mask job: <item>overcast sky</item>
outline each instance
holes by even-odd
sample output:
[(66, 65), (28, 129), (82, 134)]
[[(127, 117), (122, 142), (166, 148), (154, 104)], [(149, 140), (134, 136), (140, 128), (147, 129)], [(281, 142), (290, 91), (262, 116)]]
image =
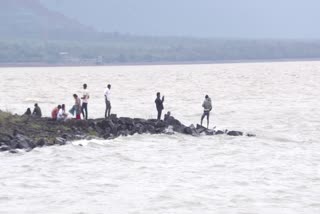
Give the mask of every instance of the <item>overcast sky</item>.
[(320, 18), (320, 0), (41, 0), (51, 7), (79, 20), (82, 23), (93, 26), (99, 30), (110, 32), (130, 33), (141, 35), (147, 35), (164, 36), (168, 35), (181, 36), (211, 37), (238, 38), (316, 38), (320, 39), (320, 29), (318, 25)]

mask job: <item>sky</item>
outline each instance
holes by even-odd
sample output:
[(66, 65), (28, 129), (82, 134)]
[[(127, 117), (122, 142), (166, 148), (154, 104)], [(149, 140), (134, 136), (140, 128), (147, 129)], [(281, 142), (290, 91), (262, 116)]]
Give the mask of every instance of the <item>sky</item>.
[(255, 38), (259, 39), (263, 38), (306, 39), (320, 39), (320, 29), (317, 24), (320, 19), (320, 0), (40, 0), (48, 6), (78, 20), (82, 23), (92, 26), (101, 31), (125, 33), (140, 35), (165, 36), (181, 36), (227, 38)]

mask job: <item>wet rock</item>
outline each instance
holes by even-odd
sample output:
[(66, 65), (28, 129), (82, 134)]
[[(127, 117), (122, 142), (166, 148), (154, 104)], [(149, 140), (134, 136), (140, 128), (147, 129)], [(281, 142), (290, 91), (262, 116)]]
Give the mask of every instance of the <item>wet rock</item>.
[(35, 147), (44, 147), (42, 146), (46, 145), (46, 140), (42, 138), (43, 139), (38, 140), (35, 145), (37, 146)]
[(165, 128), (167, 125), (164, 121), (160, 120), (155, 122), (155, 127), (158, 128)]
[(7, 151), (11, 149), (10, 147), (6, 145), (2, 145), (0, 148), (0, 151)]
[(18, 151), (14, 149), (12, 149), (8, 152), (14, 154), (18, 153)]
[(111, 114), (110, 117), (111, 120), (117, 120), (118, 118), (117, 119), (117, 114)]
[(245, 136), (250, 137), (256, 137), (256, 135), (255, 134), (247, 133), (247, 135)]
[[(14, 119), (8, 127), (8, 132), (6, 129), (2, 129), (0, 135), (0, 151), (8, 151), (16, 149), (23, 149), (28, 151), (36, 147), (59, 145), (64, 145), (68, 141), (72, 140), (89, 139), (92, 137), (98, 137), (106, 139), (114, 139), (115, 137), (133, 135), (137, 133), (142, 134), (146, 133), (157, 134), (165, 133), (166, 134), (173, 134), (176, 132), (194, 136), (198, 136), (201, 134), (211, 135), (220, 134), (227, 134), (233, 136), (240, 136), (244, 133), (237, 131), (218, 131), (210, 130), (198, 124), (197, 126), (191, 125), (188, 128), (176, 119), (168, 112), (165, 117), (165, 120), (147, 119), (123, 117), (118, 118), (115, 114), (106, 119), (77, 120), (69, 120), (63, 123), (45, 118), (28, 118), (28, 120), (18, 116), (10, 116)], [(4, 122), (0, 120), (0, 126), (7, 126)], [(250, 134), (246, 134), (246, 136), (251, 137), (256, 135)]]
[(65, 145), (67, 141), (66, 140), (66, 139), (59, 137), (58, 136), (55, 140), (55, 144), (61, 145)]
[(225, 132), (220, 130), (219, 130), (215, 132), (215, 135), (218, 135), (225, 134)]
[(184, 129), (184, 133), (190, 135), (192, 135), (192, 129), (189, 127), (185, 127)]
[(198, 124), (197, 125), (196, 129), (198, 133), (201, 133), (207, 131), (205, 130), (209, 130), (208, 129)]
[(146, 121), (148, 120), (139, 118), (134, 118), (133, 120), (135, 125), (136, 124), (145, 124), (148, 122)]
[(13, 138), (14, 137), (8, 134), (6, 134), (0, 133), (0, 142), (7, 143), (5, 142), (10, 142)]
[(16, 148), (21, 149), (27, 149), (31, 148), (31, 149), (35, 147), (35, 145), (30, 138), (27, 137), (23, 135), (19, 134), (18, 133), (15, 137), (16, 142), (18, 143), (16, 147)]
[(126, 117), (120, 117), (119, 119), (119, 123), (124, 125), (131, 126), (129, 125), (133, 126), (134, 124), (134, 120), (132, 118)]
[(164, 133), (169, 135), (173, 135), (174, 133), (173, 126), (169, 125), (171, 126), (167, 126), (169, 127), (165, 129)]
[(205, 130), (205, 134), (210, 136), (215, 135), (215, 131), (210, 129), (206, 129), (208, 130)]
[(151, 134), (155, 134), (156, 133), (155, 128), (153, 125), (148, 124), (147, 126), (146, 124), (146, 130)]
[(237, 131), (229, 131), (228, 130), (227, 135), (232, 136), (242, 136), (243, 134), (243, 132)]
[(50, 140), (45, 142), (45, 146), (52, 146), (56, 144), (56, 141), (54, 140)]

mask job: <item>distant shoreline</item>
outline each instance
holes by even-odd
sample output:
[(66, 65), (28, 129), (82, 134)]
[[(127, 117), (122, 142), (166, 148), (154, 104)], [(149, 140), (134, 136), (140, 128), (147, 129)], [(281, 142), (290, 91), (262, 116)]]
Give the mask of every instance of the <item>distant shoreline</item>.
[(0, 68), (13, 68), (18, 67), (16, 68), (27, 67), (92, 67), (115, 66), (138, 66), (161, 65), (181, 65), (204, 64), (225, 64), (248, 63), (253, 63), (276, 62), (301, 62), (306, 61), (304, 62), (320, 61), (320, 58), (300, 58), (294, 59), (268, 59), (246, 60), (223, 60), (201, 61), (178, 61), (156, 62), (139, 62), (135, 63), (131, 62), (125, 63), (118, 63), (96, 64), (91, 64), (69, 63), (59, 63), (55, 64), (43, 63), (35, 63), (37, 62), (29, 63), (0, 63)]

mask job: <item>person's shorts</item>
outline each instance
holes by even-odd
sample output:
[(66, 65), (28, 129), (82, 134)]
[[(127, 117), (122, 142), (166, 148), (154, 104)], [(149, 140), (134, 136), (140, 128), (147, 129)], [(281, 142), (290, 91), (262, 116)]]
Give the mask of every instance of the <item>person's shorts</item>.
[(107, 108), (111, 108), (111, 102), (106, 99), (105, 98), (106, 106)]
[(203, 116), (205, 116), (209, 117), (210, 111), (204, 111)]

